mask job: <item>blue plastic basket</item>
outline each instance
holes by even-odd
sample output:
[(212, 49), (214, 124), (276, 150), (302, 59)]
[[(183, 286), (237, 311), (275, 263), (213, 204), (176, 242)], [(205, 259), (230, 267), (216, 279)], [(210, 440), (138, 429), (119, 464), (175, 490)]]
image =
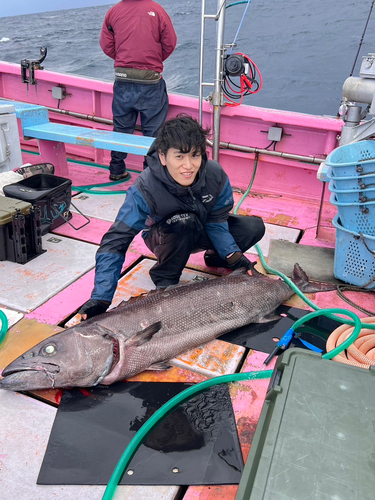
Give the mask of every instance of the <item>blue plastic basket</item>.
[(336, 176), (349, 176), (367, 174), (371, 174), (375, 175), (375, 141), (371, 140), (368, 140), (342, 146), (337, 148), (329, 154), (326, 160), (326, 165), (332, 168), (333, 174)]
[(375, 202), (375, 186), (372, 188), (362, 189), (364, 190), (350, 189), (344, 190), (335, 188), (332, 178), (329, 183), (329, 190), (333, 193), (335, 193), (337, 202), (363, 204), (361, 203)]
[(363, 190), (369, 188), (375, 188), (375, 175), (369, 174), (349, 176), (340, 176), (334, 175), (331, 167), (329, 167), (326, 174), (328, 179), (332, 181), (335, 189), (352, 190)]
[(332, 192), (330, 200), (331, 204), (337, 206), (342, 225), (347, 229), (368, 235), (375, 236), (375, 201), (366, 203), (353, 203), (355, 202), (347, 203), (339, 202), (336, 198), (336, 194)]
[[(333, 220), (333, 224), (336, 229), (336, 242), (334, 260), (334, 277), (352, 285), (363, 287), (369, 283), (375, 276), (375, 237), (367, 235), (360, 234), (342, 227), (338, 213)], [(371, 289), (375, 288), (375, 281), (369, 284), (366, 288)]]

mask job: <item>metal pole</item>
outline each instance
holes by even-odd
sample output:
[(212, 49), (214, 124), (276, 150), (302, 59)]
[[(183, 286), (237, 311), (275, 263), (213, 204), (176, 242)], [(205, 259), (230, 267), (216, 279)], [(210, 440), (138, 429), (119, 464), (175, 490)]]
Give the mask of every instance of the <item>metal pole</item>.
[(213, 119), (213, 159), (219, 162), (220, 136), (220, 121), (222, 98), (222, 93), (223, 61), (223, 42), (224, 34), (225, 16), (226, 0), (218, 0), (218, 21), (217, 30), (216, 53), (216, 62), (214, 86), (214, 91), (212, 95), (212, 104), (214, 108)]
[[(221, 149), (225, 149), (238, 151), (246, 153), (251, 153), (260, 154), (268, 156), (272, 156), (290, 160), (294, 160), (314, 164), (320, 164), (324, 159), (310, 156), (296, 155), (296, 154), (273, 151), (253, 147), (238, 145), (231, 143), (224, 142), (220, 142), (219, 145)], [(213, 148), (213, 141), (207, 140), (207, 144)]]
[(204, 55), (204, 34), (205, 12), (206, 0), (202, 0), (201, 22), (200, 49), (200, 58), (199, 81), (199, 122), (202, 126), (203, 104), (203, 77)]

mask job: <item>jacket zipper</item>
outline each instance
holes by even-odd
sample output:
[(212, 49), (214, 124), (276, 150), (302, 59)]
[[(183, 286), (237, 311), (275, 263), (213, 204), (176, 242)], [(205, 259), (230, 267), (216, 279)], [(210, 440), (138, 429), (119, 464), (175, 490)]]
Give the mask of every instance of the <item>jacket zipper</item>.
[(195, 205), (196, 199), (191, 188), (189, 187), (187, 187), (188, 191), (192, 198), (194, 202)]

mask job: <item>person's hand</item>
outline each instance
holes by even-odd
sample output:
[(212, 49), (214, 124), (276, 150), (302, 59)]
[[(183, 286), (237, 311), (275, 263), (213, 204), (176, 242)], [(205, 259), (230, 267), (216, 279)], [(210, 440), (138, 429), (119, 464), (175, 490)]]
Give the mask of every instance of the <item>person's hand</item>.
[(79, 309), (78, 314), (80, 314), (83, 321), (97, 315), (104, 313), (108, 309), (110, 302), (102, 300), (94, 299), (90, 299)]
[(229, 267), (232, 271), (243, 267), (247, 269), (247, 270), (251, 270), (254, 266), (255, 264), (250, 261), (242, 252), (233, 252), (235, 253), (229, 255), (226, 259)]

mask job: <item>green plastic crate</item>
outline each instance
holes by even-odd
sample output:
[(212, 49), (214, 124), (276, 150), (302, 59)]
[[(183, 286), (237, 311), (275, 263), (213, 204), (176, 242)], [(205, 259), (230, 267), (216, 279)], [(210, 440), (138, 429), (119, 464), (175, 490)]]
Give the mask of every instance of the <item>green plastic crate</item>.
[(323, 360), (320, 354), (300, 349), (289, 349), (278, 359), (257, 427), (235, 500), (374, 500), (375, 493), (375, 371), (353, 367), (329, 360)]

